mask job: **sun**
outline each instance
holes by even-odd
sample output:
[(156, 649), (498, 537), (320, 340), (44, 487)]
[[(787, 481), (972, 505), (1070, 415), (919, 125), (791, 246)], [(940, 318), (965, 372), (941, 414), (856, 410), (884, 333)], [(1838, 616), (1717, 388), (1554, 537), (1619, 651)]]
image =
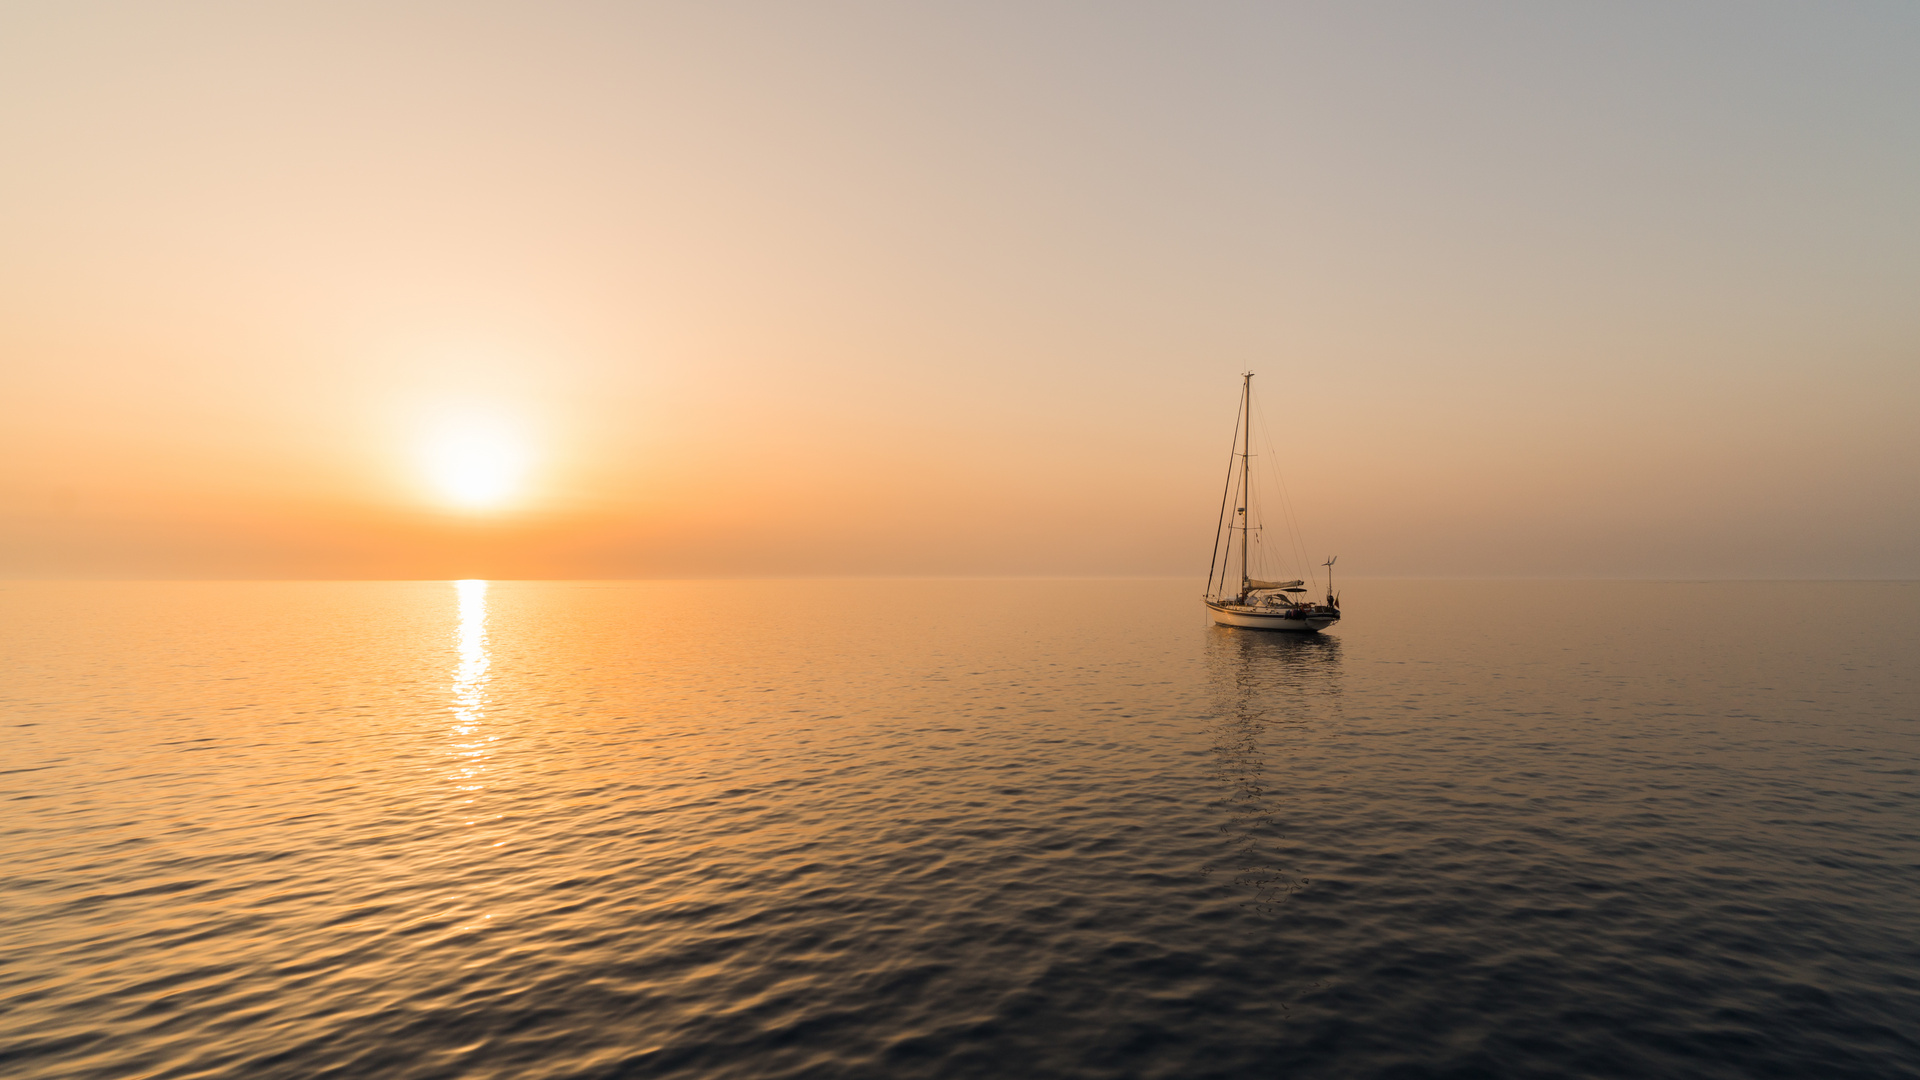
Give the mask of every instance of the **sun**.
[(445, 503), (459, 509), (473, 511), (497, 509), (511, 502), (522, 491), (530, 459), (526, 440), (514, 426), (497, 417), (476, 414), (445, 418), (421, 441), (421, 459), (427, 481)]

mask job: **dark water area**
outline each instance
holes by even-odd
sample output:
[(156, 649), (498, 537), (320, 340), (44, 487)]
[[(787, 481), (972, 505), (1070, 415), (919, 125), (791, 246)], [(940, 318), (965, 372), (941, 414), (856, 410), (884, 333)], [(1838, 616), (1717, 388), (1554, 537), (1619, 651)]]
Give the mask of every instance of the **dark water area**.
[(1920, 1066), (1920, 584), (1489, 583), (1355, 581), (1344, 584), (1347, 622), (1317, 639), (1208, 626), (1191, 581), (0, 584), (0, 1075), (15, 1078), (515, 1077), (1914, 1077)]

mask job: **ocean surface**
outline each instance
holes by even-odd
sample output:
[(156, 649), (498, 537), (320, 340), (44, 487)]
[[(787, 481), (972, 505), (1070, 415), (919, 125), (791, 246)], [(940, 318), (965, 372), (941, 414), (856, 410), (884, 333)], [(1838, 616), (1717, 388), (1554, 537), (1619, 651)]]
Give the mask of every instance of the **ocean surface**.
[(1315, 639), (1208, 626), (1191, 581), (0, 583), (0, 1074), (10, 1078), (1213, 1077), (1920, 1077), (1920, 584), (1429, 582), (1346, 581), (1346, 623)]

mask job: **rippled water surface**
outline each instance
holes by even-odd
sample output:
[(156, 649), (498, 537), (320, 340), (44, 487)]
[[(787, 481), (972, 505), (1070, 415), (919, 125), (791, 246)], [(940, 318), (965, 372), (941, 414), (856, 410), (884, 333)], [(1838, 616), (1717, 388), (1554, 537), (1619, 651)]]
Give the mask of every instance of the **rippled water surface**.
[(1920, 585), (1347, 583), (1347, 624), (1309, 640), (1207, 626), (1191, 582), (0, 584), (0, 1073), (10, 1077), (925, 1077), (1920, 1076)]

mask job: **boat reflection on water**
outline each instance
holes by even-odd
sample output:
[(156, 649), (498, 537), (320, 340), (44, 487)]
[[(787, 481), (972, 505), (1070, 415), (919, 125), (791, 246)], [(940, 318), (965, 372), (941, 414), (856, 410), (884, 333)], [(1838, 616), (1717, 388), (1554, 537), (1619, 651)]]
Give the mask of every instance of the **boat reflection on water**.
[(1246, 906), (1269, 913), (1310, 883), (1308, 871), (1285, 858), (1286, 822), (1294, 790), (1285, 769), (1291, 747), (1318, 727), (1340, 718), (1342, 677), (1340, 639), (1325, 635), (1295, 635), (1212, 626), (1204, 653), (1215, 721), (1213, 726), (1215, 769), (1226, 813), (1220, 826), (1229, 841), (1226, 853), (1204, 872), (1230, 874), (1233, 885), (1247, 894)]

